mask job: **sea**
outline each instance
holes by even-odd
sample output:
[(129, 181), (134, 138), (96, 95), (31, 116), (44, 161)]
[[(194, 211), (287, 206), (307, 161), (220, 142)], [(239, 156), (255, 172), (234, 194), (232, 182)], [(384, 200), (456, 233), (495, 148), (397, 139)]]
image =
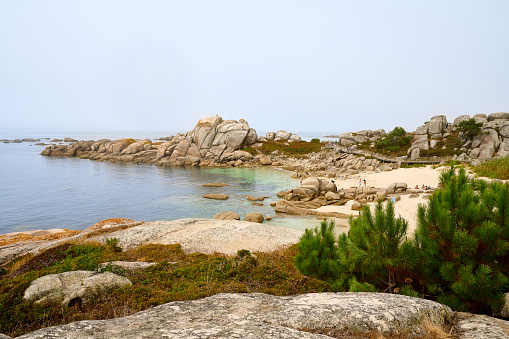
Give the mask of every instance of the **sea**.
[[(76, 230), (82, 230), (102, 220), (113, 218), (126, 218), (143, 221), (162, 220), (173, 220), (185, 218), (211, 218), (217, 213), (223, 211), (235, 211), (242, 217), (249, 212), (260, 212), (266, 216), (274, 216), (272, 220), (264, 223), (300, 230), (317, 226), (320, 221), (313, 217), (276, 214), (269, 203), (278, 201), (277, 192), (298, 186), (298, 180), (291, 178), (291, 172), (269, 168), (248, 169), (244, 168), (166, 167), (144, 164), (101, 162), (78, 158), (41, 156), (40, 152), (47, 146), (39, 146), (32, 142), (14, 143), (0, 143), (0, 234), (32, 230), (60, 228)], [(40, 141), (48, 144), (51, 139), (69, 137), (79, 140), (90, 140), (128, 138), (153, 140), (175, 134), (167, 132), (96, 132), (55, 130), (51, 131), (0, 130), (0, 139), (45, 138)], [(204, 193), (226, 193), (230, 199), (223, 201), (204, 199)], [(249, 196), (267, 196), (262, 206), (255, 206), (245, 198)], [(314, 138), (326, 139), (318, 133), (298, 133), (305, 141)], [(201, 185), (210, 182), (224, 182), (230, 185), (220, 188), (208, 188)]]

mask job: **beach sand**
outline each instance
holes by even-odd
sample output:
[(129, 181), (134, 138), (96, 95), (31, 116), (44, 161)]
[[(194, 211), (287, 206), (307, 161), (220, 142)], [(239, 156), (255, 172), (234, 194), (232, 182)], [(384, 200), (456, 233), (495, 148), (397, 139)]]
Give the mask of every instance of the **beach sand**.
[[(439, 182), (439, 176), (444, 167), (435, 169), (431, 166), (417, 168), (402, 168), (391, 171), (378, 173), (370, 172), (353, 175), (348, 178), (341, 177), (334, 180), (338, 188), (342, 188), (346, 189), (359, 186), (359, 179), (366, 180), (366, 185), (374, 187), (386, 188), (393, 183), (406, 183), (409, 189), (413, 188), (417, 185), (422, 186), (422, 184), (436, 188)], [(422, 197), (428, 194), (419, 194), (419, 198), (409, 198), (409, 194), (401, 195), (401, 200), (395, 203), (395, 213), (408, 221), (408, 233), (412, 235), (417, 226), (417, 208), (419, 204), (425, 204), (428, 200)], [(354, 215), (358, 215), (359, 211), (352, 211), (351, 206), (355, 201), (351, 200), (342, 206), (324, 206), (317, 209), (318, 211), (329, 212), (336, 212)], [(336, 222), (342, 225), (349, 224), (338, 219)], [(337, 231), (347, 232), (348, 228), (342, 227)], [(374, 202), (369, 204), (373, 206)]]

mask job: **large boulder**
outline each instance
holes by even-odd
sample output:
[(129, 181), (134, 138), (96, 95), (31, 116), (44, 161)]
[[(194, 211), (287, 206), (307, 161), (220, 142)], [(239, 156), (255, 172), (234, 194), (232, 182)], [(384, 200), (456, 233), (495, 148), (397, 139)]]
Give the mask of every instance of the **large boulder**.
[(509, 113), (505, 112), (498, 112), (490, 114), (487, 116), (487, 120), (490, 121), (496, 120), (498, 119), (509, 120)]
[(401, 193), (406, 191), (407, 189), (407, 184), (405, 183), (394, 183), (390, 185), (389, 185), (386, 190), (388, 194)]
[(463, 121), (466, 121), (472, 118), (468, 115), (461, 115), (461, 116), (456, 117), (452, 124), (454, 126), (456, 126)]
[[(316, 186), (312, 185), (301, 185), (301, 186), (294, 188), (290, 194), (286, 196), (285, 197), (286, 200), (296, 200), (307, 201), (315, 199), (319, 194), (319, 190)], [(293, 197), (296, 197), (297, 195), (298, 199), (294, 199)]]
[(263, 214), (258, 212), (250, 212), (245, 215), (244, 220), (245, 221), (251, 222), (262, 223), (264, 220)]
[(405, 296), (385, 293), (345, 293), (314, 293), (290, 296), (276, 296), (258, 293), (219, 294), (199, 300), (170, 302), (129, 316), (106, 320), (89, 320), (41, 329), (18, 338), (61, 338), (74, 339), (87, 337), (106, 338), (240, 338), (252, 339), (265, 338), (330, 338), (322, 334), (316, 334), (331, 329), (340, 333), (344, 328), (361, 332), (376, 330), (388, 335), (392, 332), (412, 333), (421, 336), (425, 336), (424, 321), (438, 327), (447, 325), (455, 313), (448, 307), (433, 301)]
[(106, 293), (112, 289), (132, 285), (131, 281), (124, 277), (109, 272), (101, 273), (94, 271), (71, 271), (58, 274), (47, 275), (33, 281), (24, 294), (24, 299), (31, 300), (38, 302), (54, 301), (62, 303), (64, 305), (69, 305), (69, 303), (85, 303), (102, 293)]
[(439, 115), (441, 116), (436, 116), (432, 117), (430, 121), (427, 123), (428, 127), (428, 133), (434, 136), (443, 135), (444, 131), (447, 126), (447, 121), (445, 116), (443, 115)]
[(275, 139), (276, 141), (280, 140), (289, 140), (293, 133), (281, 130), (277, 132), (276, 132), (274, 141)]

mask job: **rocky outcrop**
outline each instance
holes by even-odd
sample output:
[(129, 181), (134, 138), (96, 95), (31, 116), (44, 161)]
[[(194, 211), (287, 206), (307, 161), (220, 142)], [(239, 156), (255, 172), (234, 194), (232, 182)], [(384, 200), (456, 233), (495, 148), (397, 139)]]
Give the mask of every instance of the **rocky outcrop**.
[(147, 222), (141, 225), (88, 238), (88, 241), (94, 241), (105, 242), (105, 238), (118, 238), (118, 244), (124, 251), (145, 244), (180, 244), (183, 250), (187, 253), (199, 252), (209, 254), (216, 252), (232, 255), (243, 248), (252, 251), (268, 251), (273, 250), (283, 245), (296, 243), (303, 232), (275, 226), (262, 224), (255, 224), (251, 222), (231, 220), (197, 219), (183, 219), (172, 221), (161, 221)]
[(268, 132), (264, 138), (260, 140), (260, 139), (257, 141), (263, 142), (267, 140), (274, 141), (282, 141), (295, 142), (299, 142), (302, 140), (301, 137), (296, 134), (289, 132), (281, 130), (277, 132)]
[(20, 339), (37, 338), (148, 338), (164, 337), (170, 338), (329, 338), (328, 336), (315, 333), (324, 333), (328, 330), (354, 329), (361, 332), (378, 331), (383, 333), (404, 332), (419, 335), (425, 334), (423, 323), (427, 321), (438, 326), (443, 326), (452, 318), (453, 312), (446, 306), (427, 300), (392, 294), (368, 293), (317, 293), (283, 297), (254, 293), (252, 294), (219, 294), (199, 300), (170, 302), (126, 317), (107, 320), (95, 320), (83, 321), (41, 329), (20, 337)]
[(23, 255), (29, 254), (36, 255), (46, 250), (74, 241), (80, 242), (93, 241), (106, 242), (106, 238), (118, 238), (119, 246), (124, 250), (133, 248), (145, 244), (180, 244), (185, 253), (192, 253), (196, 252), (207, 253), (221, 252), (230, 255), (235, 254), (238, 250), (245, 249), (252, 251), (269, 251), (274, 250), (284, 245), (297, 243), (303, 232), (296, 230), (269, 225), (262, 225), (244, 221), (230, 220), (198, 219), (192, 218), (171, 221), (133, 222), (118, 225), (113, 227), (95, 228), (62, 239), (37, 240), (0, 246), (0, 264), (6, 263)]
[(47, 156), (75, 156), (92, 160), (109, 161), (119, 161), (145, 163), (152, 163), (158, 165), (195, 165), (215, 163), (235, 163), (239, 166), (252, 158), (251, 154), (240, 150), (255, 143), (258, 138), (256, 131), (250, 127), (245, 120), (224, 120), (217, 116), (201, 119), (193, 130), (184, 134), (179, 134), (170, 138), (166, 138), (167, 142), (154, 143), (150, 140), (143, 140), (123, 139), (112, 141), (107, 139), (96, 141), (78, 141), (69, 139), (70, 145), (52, 145), (45, 148), (40, 154)]
[(342, 146), (350, 146), (355, 144), (362, 143), (368, 141), (376, 141), (387, 133), (382, 129), (374, 131), (370, 130), (365, 130), (353, 133), (344, 133), (339, 136), (338, 140), (338, 144)]
[(24, 294), (24, 299), (40, 302), (55, 301), (67, 306), (67, 305), (77, 303), (85, 303), (100, 294), (104, 294), (113, 289), (132, 285), (131, 281), (128, 279), (109, 272), (101, 273), (93, 271), (72, 271), (44, 276), (33, 281)]

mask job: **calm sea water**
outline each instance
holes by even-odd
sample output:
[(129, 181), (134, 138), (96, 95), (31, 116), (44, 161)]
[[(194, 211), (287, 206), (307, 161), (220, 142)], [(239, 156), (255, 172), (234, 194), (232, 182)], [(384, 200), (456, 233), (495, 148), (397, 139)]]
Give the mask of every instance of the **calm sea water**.
[[(274, 215), (274, 209), (268, 204), (277, 201), (276, 194), (280, 190), (295, 187), (299, 182), (290, 177), (290, 173), (266, 168), (257, 169), (229, 168), (160, 167), (152, 165), (100, 162), (75, 158), (44, 157), (39, 155), (44, 147), (25, 142), (20, 144), (0, 144), (0, 234), (25, 230), (60, 228), (82, 230), (102, 220), (112, 218), (127, 218), (146, 221), (157, 220), (173, 220), (192, 217), (212, 218), (217, 212), (233, 210), (243, 217), (247, 212), (260, 212), (266, 215)], [(68, 136), (82, 140), (125, 137), (129, 136), (139, 138), (151, 136), (129, 134), (123, 135), (61, 134), (10, 133), (0, 131), (0, 139), (8, 139), (30, 137), (59, 137)], [(266, 223), (297, 229), (303, 229), (315, 226), (320, 222), (313, 218), (301, 217), (280, 217)], [(227, 193), (230, 197), (227, 201), (205, 200), (202, 195), (215, 192)], [(249, 195), (270, 197), (264, 201), (264, 206), (254, 206), (245, 198)], [(229, 186), (218, 188), (206, 188), (201, 185), (208, 182), (227, 182)], [(152, 136), (164, 136), (169, 134), (152, 134)]]

